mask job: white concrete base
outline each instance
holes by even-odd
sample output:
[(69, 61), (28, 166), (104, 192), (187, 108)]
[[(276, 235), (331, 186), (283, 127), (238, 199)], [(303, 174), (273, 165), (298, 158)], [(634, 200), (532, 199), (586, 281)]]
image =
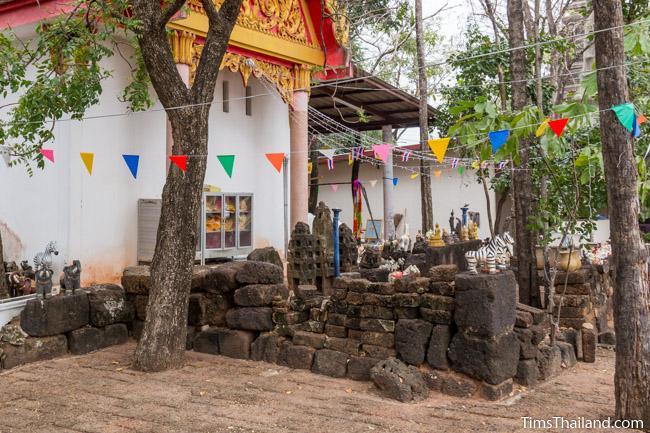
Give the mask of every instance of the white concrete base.
[(24, 308), (28, 300), (36, 298), (38, 294), (33, 294), (25, 296), (0, 300), (0, 328), (10, 322), (13, 318), (18, 316)]

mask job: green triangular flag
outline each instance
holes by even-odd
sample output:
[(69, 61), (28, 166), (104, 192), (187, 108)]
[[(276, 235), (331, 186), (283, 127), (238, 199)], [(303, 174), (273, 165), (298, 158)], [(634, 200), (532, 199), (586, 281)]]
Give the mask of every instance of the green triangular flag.
[(217, 157), (222, 166), (229, 177), (232, 178), (233, 168), (234, 167), (235, 155), (218, 155)]
[(462, 176), (463, 172), (464, 174), (465, 168), (466, 167), (462, 166), (458, 168), (459, 175), (460, 173)]
[(612, 109), (615, 113), (622, 125), (630, 132), (632, 132), (634, 128), (635, 120), (634, 105), (631, 103), (626, 103), (612, 107)]

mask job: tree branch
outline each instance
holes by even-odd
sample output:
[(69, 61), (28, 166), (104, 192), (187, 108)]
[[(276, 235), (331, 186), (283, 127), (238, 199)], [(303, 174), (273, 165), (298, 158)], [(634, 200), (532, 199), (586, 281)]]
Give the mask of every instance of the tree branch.
[(162, 11), (161, 15), (160, 24), (164, 26), (169, 22), (174, 15), (176, 15), (185, 4), (187, 0), (173, 0), (171, 4), (170, 4)]
[(196, 72), (194, 84), (191, 90), (191, 98), (196, 103), (207, 103), (212, 102), (220, 66), (226, 51), (231, 34), (241, 9), (242, 0), (225, 0), (218, 12), (211, 0), (201, 0), (209, 21), (209, 29), (198, 67)]

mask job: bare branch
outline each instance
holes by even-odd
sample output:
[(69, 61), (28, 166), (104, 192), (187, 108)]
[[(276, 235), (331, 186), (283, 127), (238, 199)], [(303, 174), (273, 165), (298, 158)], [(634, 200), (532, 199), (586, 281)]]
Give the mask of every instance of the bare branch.
[(187, 0), (173, 0), (171, 4), (170, 4), (162, 11), (161, 16), (161, 23), (164, 27), (170, 19), (180, 11), (180, 10), (185, 4)]

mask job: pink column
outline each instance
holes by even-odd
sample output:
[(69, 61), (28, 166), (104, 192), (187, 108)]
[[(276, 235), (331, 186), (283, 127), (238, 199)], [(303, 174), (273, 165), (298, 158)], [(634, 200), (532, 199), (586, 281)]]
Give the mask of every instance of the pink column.
[[(169, 158), (172, 154), (173, 150), (173, 140), (171, 123), (167, 119), (166, 126), (166, 155), (167, 171), (169, 170), (170, 162)], [(189, 87), (190, 79), (190, 66), (186, 64), (181, 63), (177, 63), (176, 66), (179, 73), (184, 83)]]
[(299, 90), (294, 92), (293, 99), (293, 104), (289, 107), (290, 113), (289, 119), (290, 131), (290, 182), (291, 180), (290, 191), (291, 197), (290, 232), (295, 226), (297, 222), (307, 222), (308, 210), (309, 183), (308, 176), (308, 109), (309, 93), (306, 91)]

